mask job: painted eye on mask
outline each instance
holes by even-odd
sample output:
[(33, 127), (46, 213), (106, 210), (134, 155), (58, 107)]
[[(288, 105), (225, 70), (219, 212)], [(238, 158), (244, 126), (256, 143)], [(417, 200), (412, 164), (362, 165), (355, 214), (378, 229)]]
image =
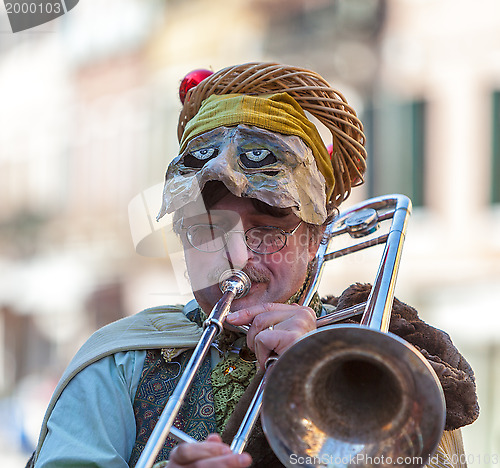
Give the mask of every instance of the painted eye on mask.
[(243, 167), (248, 168), (260, 168), (271, 165), (277, 162), (277, 159), (271, 151), (264, 149), (254, 149), (240, 154), (240, 160)]
[(192, 151), (186, 154), (183, 161), (184, 166), (194, 168), (199, 168), (203, 167), (206, 162), (211, 159), (217, 156), (218, 152), (218, 148), (204, 148), (198, 150)]

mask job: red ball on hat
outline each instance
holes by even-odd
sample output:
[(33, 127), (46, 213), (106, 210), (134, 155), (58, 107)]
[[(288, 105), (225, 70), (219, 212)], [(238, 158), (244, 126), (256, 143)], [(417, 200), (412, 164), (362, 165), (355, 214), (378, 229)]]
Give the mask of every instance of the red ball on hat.
[(179, 92), (179, 96), (182, 104), (184, 104), (185, 99), (188, 91), (192, 88), (198, 85), (202, 81), (213, 73), (212, 71), (204, 69), (196, 69), (187, 74), (183, 79), (180, 85)]

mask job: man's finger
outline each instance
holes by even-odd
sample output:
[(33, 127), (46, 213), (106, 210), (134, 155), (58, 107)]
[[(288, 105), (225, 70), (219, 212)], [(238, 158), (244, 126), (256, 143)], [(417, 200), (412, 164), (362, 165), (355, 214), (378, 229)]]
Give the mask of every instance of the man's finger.
[(257, 335), (264, 331), (269, 330), (273, 331), (282, 330), (296, 331), (304, 334), (316, 328), (316, 317), (313, 311), (311, 312), (309, 308), (290, 308), (288, 305), (288, 308), (271, 312), (258, 314), (251, 323), (247, 335), (247, 344), (250, 349), (254, 350), (254, 342)]
[(172, 452), (170, 459), (171, 461), (180, 465), (187, 465), (202, 459), (222, 456), (232, 454), (229, 446), (218, 441), (208, 441), (208, 440), (202, 443), (187, 443), (178, 445)]
[(314, 311), (308, 307), (300, 306), (296, 304), (266, 303), (258, 305), (236, 311), (228, 315), (226, 319), (231, 325), (248, 325), (254, 322), (258, 318), (264, 316), (274, 317), (277, 323), (291, 316), (298, 314), (303, 314), (310, 315), (312, 319), (316, 320), (316, 316)]
[(257, 335), (254, 342), (255, 349), (255, 353), (261, 369), (264, 369), (267, 360), (273, 352), (280, 355), (301, 337), (301, 333), (288, 330), (271, 330), (267, 329)]

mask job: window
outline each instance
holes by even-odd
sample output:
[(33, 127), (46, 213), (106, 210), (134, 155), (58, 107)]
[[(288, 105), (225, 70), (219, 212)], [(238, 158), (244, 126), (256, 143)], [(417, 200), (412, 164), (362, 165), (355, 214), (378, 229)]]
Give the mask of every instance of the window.
[(492, 97), (492, 108), (493, 112), (492, 119), (492, 148), (491, 171), (491, 203), (500, 203), (500, 91), (494, 91)]
[(385, 98), (380, 103), (368, 105), (363, 118), (367, 139), (368, 161), (368, 169), (367, 180), (369, 196), (376, 196), (391, 193), (401, 193), (410, 197), (414, 206), (422, 206), (424, 201), (425, 182), (424, 178), (425, 170), (424, 164), (425, 158), (425, 118), (426, 106), (424, 101), (399, 101), (392, 98)]

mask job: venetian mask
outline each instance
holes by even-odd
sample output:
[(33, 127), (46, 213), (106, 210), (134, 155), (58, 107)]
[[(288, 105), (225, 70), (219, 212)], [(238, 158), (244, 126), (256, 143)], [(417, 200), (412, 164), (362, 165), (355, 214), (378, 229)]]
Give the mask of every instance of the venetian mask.
[(279, 134), (255, 127), (243, 125), (232, 127), (219, 127), (196, 137), (189, 141), (185, 149), (169, 166), (163, 193), (163, 203), (158, 219), (166, 213), (170, 213), (197, 199), (206, 182), (215, 180), (224, 183), (228, 190), (237, 196), (255, 198), (275, 207), (285, 208), (290, 207), (296, 216), (310, 224), (322, 224), (327, 217), (326, 208), (325, 179), (318, 169), (311, 150), (299, 137)]

